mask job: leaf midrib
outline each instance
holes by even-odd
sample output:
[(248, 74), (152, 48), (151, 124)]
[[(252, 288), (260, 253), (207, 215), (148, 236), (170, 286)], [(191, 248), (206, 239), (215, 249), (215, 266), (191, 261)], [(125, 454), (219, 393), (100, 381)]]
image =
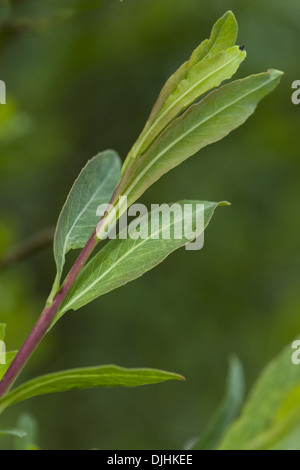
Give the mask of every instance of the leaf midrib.
[(82, 215), (90, 205), (104, 185), (110, 176), (114, 169), (113, 165), (106, 175), (100, 186), (98, 187), (96, 191), (86, 204), (83, 209), (82, 209), (67, 233), (64, 244), (63, 249), (63, 255), (65, 259), (66, 252), (66, 248), (71, 234), (78, 221), (81, 217)]

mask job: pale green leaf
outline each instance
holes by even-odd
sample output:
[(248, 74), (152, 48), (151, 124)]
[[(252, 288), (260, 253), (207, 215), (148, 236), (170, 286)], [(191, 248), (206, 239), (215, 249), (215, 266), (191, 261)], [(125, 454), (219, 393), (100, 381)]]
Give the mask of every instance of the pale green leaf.
[(203, 41), (193, 52), (190, 60), (190, 64), (194, 64), (198, 62), (209, 55), (218, 54), (218, 53), (231, 47), (235, 44), (237, 38), (238, 30), (238, 25), (235, 16), (232, 11), (228, 10), (221, 18), (220, 17), (214, 25), (211, 32), (210, 38)]
[(134, 145), (124, 163), (122, 170), (122, 175), (134, 159), (146, 149), (169, 123), (184, 109), (200, 96), (210, 89), (219, 85), (223, 80), (228, 79), (233, 75), (244, 58), (247, 55), (237, 47), (233, 48), (237, 35), (237, 24), (233, 12), (229, 11), (217, 21), (212, 30), (210, 38), (202, 42), (195, 50), (190, 59), (181, 66), (168, 80), (161, 91), (143, 131)]
[[(179, 82), (177, 88), (169, 95), (160, 111), (156, 116), (154, 122), (150, 125), (147, 124), (147, 130), (143, 131), (143, 135), (135, 146), (134, 151), (130, 156), (131, 162), (138, 154), (142, 154), (161, 133), (167, 126), (172, 121), (185, 109), (197, 99), (205, 93), (213, 88), (218, 87), (223, 81), (232, 77), (246, 56), (246, 52), (241, 50), (237, 45), (231, 48), (214, 55), (208, 56), (204, 59), (188, 68), (185, 78)], [(122, 173), (128, 164), (126, 161)]]
[(113, 365), (102, 366), (69, 370), (42, 376), (25, 383), (1, 398), (0, 401), (0, 413), (4, 411), (9, 406), (36, 396), (72, 390), (77, 390), (101, 387), (135, 387), (145, 385), (160, 383), (170, 380), (185, 380), (182, 376), (174, 373), (153, 369), (129, 369), (120, 367)]
[[(179, 214), (174, 217), (161, 218), (159, 208), (141, 217), (139, 222), (141, 238), (133, 239), (129, 237), (125, 238), (128, 230), (122, 231), (119, 239), (110, 240), (100, 251), (83, 269), (75, 281), (70, 291), (54, 319), (53, 324), (68, 310), (76, 310), (96, 298), (141, 276), (161, 262), (172, 252), (190, 241), (183, 232), (181, 238), (175, 239), (176, 228), (181, 227), (184, 219), (184, 204), (192, 204), (191, 220), (193, 229), (197, 238), (207, 226), (216, 208), (220, 203), (201, 201), (182, 201), (177, 204), (180, 209)], [(201, 210), (204, 218), (204, 227), (196, 226), (197, 217), (201, 215)], [(170, 239), (163, 239), (162, 234), (167, 232), (170, 228)], [(151, 230), (151, 223), (158, 228), (155, 234)], [(170, 208), (173, 206), (163, 205)]]
[(292, 360), (293, 349), (289, 345), (280, 355), (267, 365), (251, 391), (244, 407), (240, 418), (228, 429), (218, 448), (228, 450), (248, 449), (252, 450), (269, 449), (295, 449), (300, 450), (300, 365), (295, 365)]
[(228, 427), (239, 414), (244, 399), (245, 387), (244, 374), (242, 365), (238, 358), (233, 357), (230, 359), (229, 370), (225, 394), (222, 402), (212, 418), (207, 428), (204, 432), (200, 439), (196, 440), (189, 448), (195, 450), (213, 450), (220, 440), (223, 434)]
[(222, 81), (230, 78), (237, 70), (239, 66), (246, 56), (246, 52), (241, 50), (237, 45), (214, 55), (209, 56), (189, 67), (184, 80), (181, 80), (176, 89), (168, 97), (161, 110), (157, 115), (151, 128), (151, 132), (147, 132), (147, 138), (144, 142), (144, 147), (148, 147), (151, 142), (166, 126), (173, 119), (183, 110), (199, 97), (209, 90), (220, 85)]
[(193, 52), (189, 60), (186, 62), (169, 78), (161, 91), (158, 99), (154, 106), (147, 124), (151, 124), (164, 107), (167, 100), (178, 88), (189, 72), (190, 68), (198, 64), (205, 59), (221, 52), (234, 46), (237, 37), (238, 27), (234, 14), (230, 11), (228, 11), (216, 22), (212, 29), (211, 34), (209, 39), (205, 39)]
[(140, 158), (136, 158), (135, 170), (126, 187), (122, 191), (122, 195), (128, 196), (128, 205), (130, 205), (143, 194), (145, 190), (164, 174), (204, 147), (220, 140), (246, 121), (249, 116), (254, 112), (258, 102), (278, 85), (283, 72), (272, 70), (266, 72), (233, 82), (214, 91), (199, 103), (192, 106), (169, 126), (151, 148)]
[(19, 429), (15, 428), (17, 429), (1, 430), (0, 431), (0, 437), (5, 436), (12, 436), (20, 438), (24, 438), (26, 436), (26, 432), (21, 429)]
[(81, 172), (74, 184), (60, 215), (57, 226), (54, 243), (54, 253), (57, 267), (58, 279), (60, 279), (65, 261), (65, 256), (69, 250), (74, 249), (83, 248), (93, 232), (99, 220), (99, 216), (95, 215), (98, 206), (109, 202), (116, 186), (120, 179), (120, 172), (121, 166), (120, 159), (116, 152), (112, 150), (108, 150), (100, 153), (90, 160)]

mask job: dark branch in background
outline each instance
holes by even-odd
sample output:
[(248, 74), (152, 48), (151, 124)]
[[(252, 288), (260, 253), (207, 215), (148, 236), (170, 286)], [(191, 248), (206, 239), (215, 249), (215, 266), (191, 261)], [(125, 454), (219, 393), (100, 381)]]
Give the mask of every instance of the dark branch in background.
[(95, 10), (99, 10), (102, 6), (103, 0), (98, 0), (97, 5), (84, 5), (84, 1), (79, 4), (75, 4), (72, 6), (66, 7), (62, 6), (59, 11), (55, 11), (44, 14), (42, 13), (36, 15), (28, 16), (18, 12), (18, 8), (13, 8), (24, 1), (22, 0), (10, 0), (11, 8), (11, 14), (7, 19), (0, 21), (0, 43), (18, 34), (22, 34), (31, 31), (42, 31), (47, 29), (60, 22), (68, 21), (76, 15), (93, 14)]
[(15, 265), (19, 262), (23, 260), (32, 256), (38, 252), (49, 246), (53, 241), (55, 229), (54, 226), (50, 228), (44, 229), (26, 240), (18, 246), (13, 249), (7, 254), (0, 258), (0, 270), (2, 270)]

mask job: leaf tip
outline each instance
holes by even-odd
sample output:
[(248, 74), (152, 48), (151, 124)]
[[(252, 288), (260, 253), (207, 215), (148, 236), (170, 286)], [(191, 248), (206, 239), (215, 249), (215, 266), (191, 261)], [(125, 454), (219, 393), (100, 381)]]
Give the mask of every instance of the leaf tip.
[(231, 18), (229, 19), (234, 19), (236, 21), (235, 15), (234, 14), (232, 10), (227, 10), (224, 14), (222, 18), (225, 20), (226, 19)]
[(237, 20), (235, 16), (235, 15), (232, 10), (228, 10), (224, 15), (223, 17), (224, 19), (225, 20), (232, 23), (233, 28), (236, 30), (236, 37), (237, 35), (238, 29), (238, 25)]
[(227, 201), (222, 201), (217, 205), (222, 206), (231, 206), (231, 202)]
[(272, 79), (277, 79), (281, 78), (284, 74), (284, 72), (276, 69), (268, 69), (267, 73), (269, 74)]
[(186, 382), (186, 378), (182, 375), (181, 374), (177, 374), (176, 377), (176, 379), (182, 382)]

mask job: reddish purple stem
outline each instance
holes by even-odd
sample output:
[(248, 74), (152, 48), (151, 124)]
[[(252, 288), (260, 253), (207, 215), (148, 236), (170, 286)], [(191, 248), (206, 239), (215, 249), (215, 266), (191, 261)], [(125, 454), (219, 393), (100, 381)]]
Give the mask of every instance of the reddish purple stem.
[(11, 387), (25, 365), (33, 352), (45, 335), (54, 317), (69, 291), (83, 266), (91, 254), (98, 242), (96, 231), (95, 229), (87, 243), (79, 255), (60, 290), (55, 297), (52, 304), (44, 309), (41, 315), (24, 343), (14, 359), (0, 383), (0, 397), (2, 397)]

